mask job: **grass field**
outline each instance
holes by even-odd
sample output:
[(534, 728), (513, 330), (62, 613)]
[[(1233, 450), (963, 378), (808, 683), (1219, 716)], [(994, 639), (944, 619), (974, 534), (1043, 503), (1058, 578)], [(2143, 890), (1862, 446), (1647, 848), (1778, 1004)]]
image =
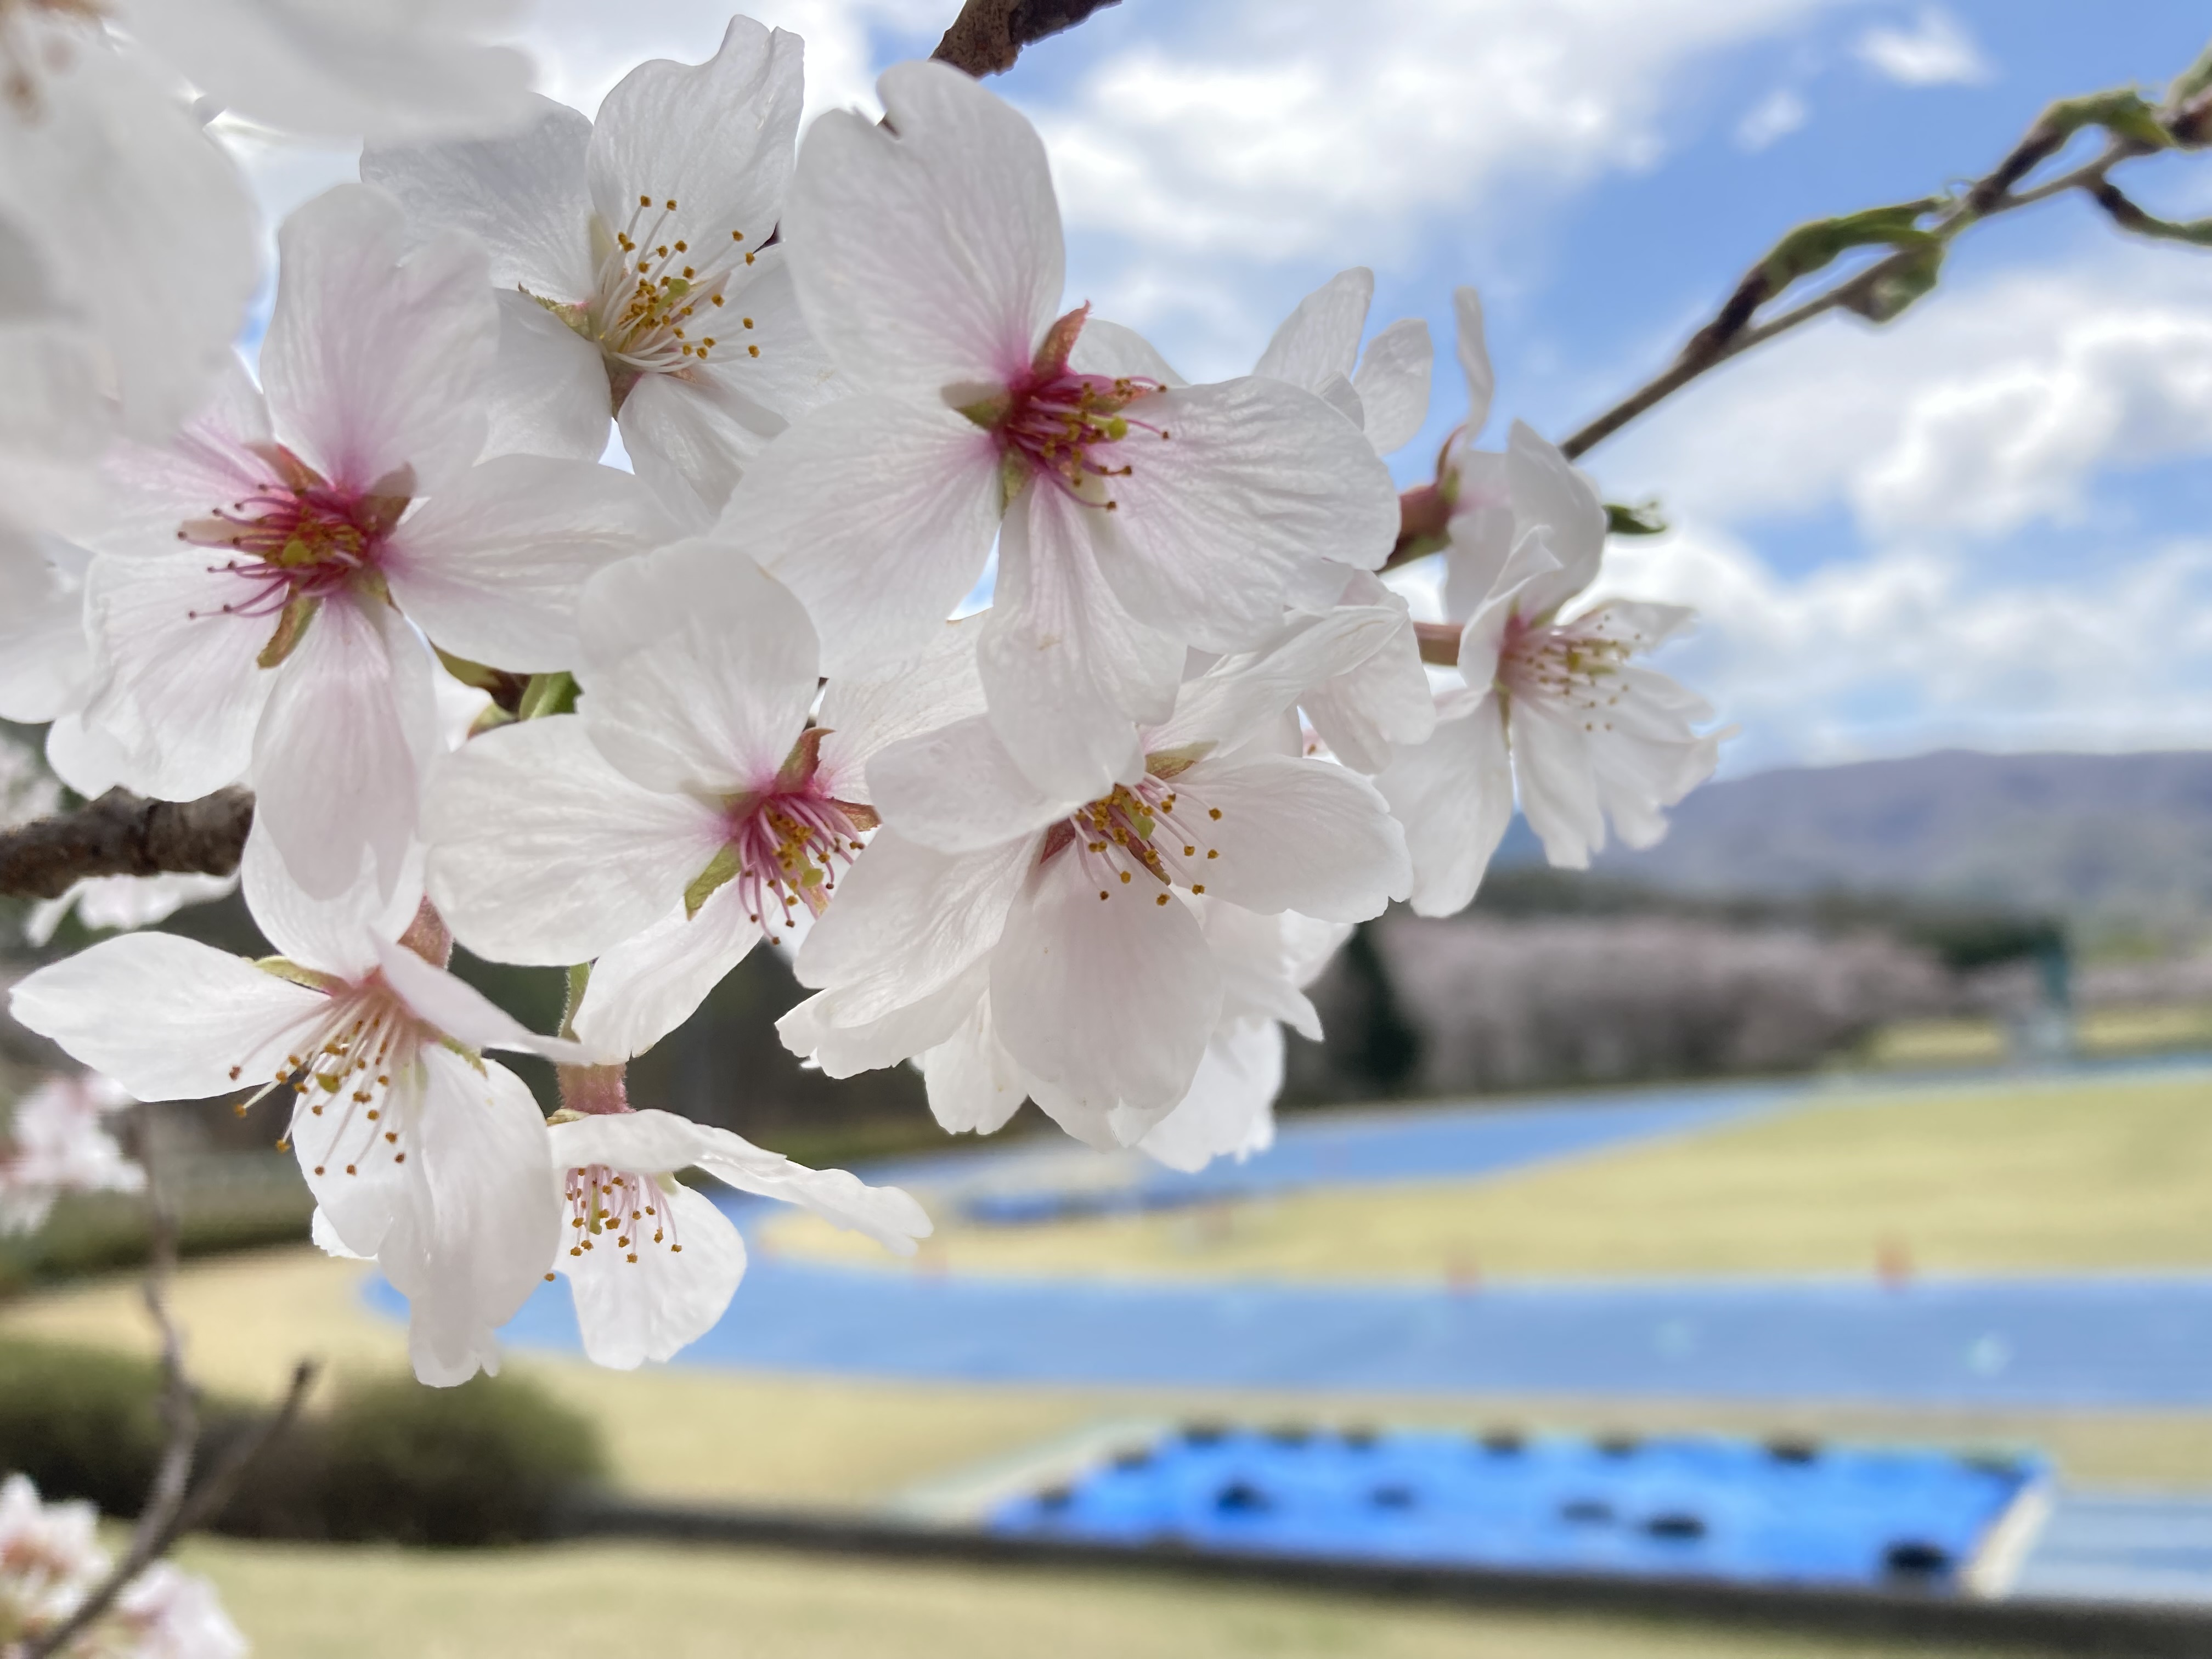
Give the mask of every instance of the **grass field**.
[[(1027, 1227), (963, 1225), (942, 1207), (926, 1270), (1091, 1275), (1134, 1273), (1437, 1279), (1775, 1273), (1872, 1273), (1881, 1255), (1903, 1253), (1917, 1269), (1980, 1272), (2179, 1267), (2212, 1266), (2212, 1080), (2141, 1077), (2111, 1081), (1856, 1095), (1698, 1134), (1631, 1146), (1489, 1180), (1309, 1191), (1232, 1206), (1086, 1218)], [(884, 1261), (852, 1237), (797, 1215), (769, 1230), (775, 1248)]]
[[(1868, 1042), (1861, 1059), (1875, 1066), (1905, 1068), (1995, 1066), (2006, 1060), (2008, 1048), (2005, 1032), (1997, 1020), (1984, 1018), (1901, 1021), (1881, 1029)], [(2191, 1005), (2134, 1007), (2104, 1007), (2084, 1010), (2076, 1017), (2075, 1040), (2079, 1051), (2090, 1055), (2120, 1055), (2212, 1047), (2212, 1007)]]
[[(1586, 1617), (1466, 1611), (1279, 1590), (1207, 1586), (1164, 1577), (865, 1562), (680, 1547), (577, 1546), (447, 1554), (199, 1541), (186, 1546), (184, 1564), (210, 1577), (260, 1654), (290, 1659), (476, 1659), (485, 1654), (567, 1659), (650, 1653), (656, 1659), (1902, 1659), (1902, 1647)], [(1965, 1650), (1913, 1646), (1924, 1659), (1965, 1658)]]

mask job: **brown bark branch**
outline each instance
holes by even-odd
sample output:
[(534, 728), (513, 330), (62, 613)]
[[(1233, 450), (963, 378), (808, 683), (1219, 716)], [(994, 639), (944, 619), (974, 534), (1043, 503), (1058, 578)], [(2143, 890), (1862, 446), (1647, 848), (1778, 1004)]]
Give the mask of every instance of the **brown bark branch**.
[(249, 1463), (295, 1419), (318, 1369), (312, 1360), (299, 1363), (286, 1397), (276, 1413), (233, 1443), (211, 1474), (195, 1488), (190, 1482), (198, 1433), (194, 1389), (185, 1366), (182, 1334), (167, 1306), (167, 1292), (179, 1258), (179, 1219), (153, 1156), (150, 1130), (142, 1107), (137, 1151), (146, 1174), (151, 1238), (144, 1301), (160, 1334), (162, 1389), (160, 1407), (168, 1436), (154, 1482), (123, 1558), (64, 1620), (27, 1638), (13, 1652), (21, 1659), (50, 1659), (107, 1614), (146, 1569), (167, 1553), (179, 1537), (219, 1511), (233, 1493)]
[(0, 896), (45, 899), (58, 898), (80, 878), (117, 875), (145, 876), (166, 872), (228, 875), (236, 871), (252, 818), (253, 796), (244, 788), (232, 787), (197, 800), (179, 803), (147, 800), (118, 788), (76, 811), (42, 819), (0, 834)]
[[(1906, 273), (1923, 251), (1915, 246), (1893, 252), (1828, 289), (1764, 324), (1753, 323), (1759, 307), (1773, 295), (1765, 290), (1757, 268), (1738, 284), (1712, 321), (1698, 331), (1669, 368), (1563, 441), (1559, 447), (1571, 459), (1578, 457), (1680, 389), (1733, 357), (1832, 310), (1869, 306), (1881, 289)], [(1973, 184), (1929, 232), (1943, 243), (1976, 222), (2077, 189), (2095, 190), (2114, 164), (2145, 150), (2126, 141), (2116, 141), (2094, 160), (2033, 190), (2014, 193), (2010, 187), (2050, 152), (2039, 125), (1989, 175)]]
[(1119, 3), (1119, 0), (968, 0), (931, 55), (978, 78), (1012, 69), (1024, 46), (1078, 25), (1103, 6)]

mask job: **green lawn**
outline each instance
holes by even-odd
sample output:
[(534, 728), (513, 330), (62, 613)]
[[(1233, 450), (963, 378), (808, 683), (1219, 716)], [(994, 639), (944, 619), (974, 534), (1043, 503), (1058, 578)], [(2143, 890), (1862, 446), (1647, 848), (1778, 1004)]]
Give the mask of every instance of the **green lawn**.
[[(2212, 1266), (2212, 1079), (2185, 1078), (1861, 1094), (1709, 1132), (1607, 1152), (1488, 1180), (1310, 1191), (1231, 1206), (1090, 1218), (1026, 1227), (967, 1226), (940, 1212), (940, 1232), (915, 1270), (1098, 1275), (1136, 1273), (1418, 1279), (1774, 1273), (1871, 1273), (1884, 1253), (1926, 1270), (1995, 1272)], [(864, 1258), (867, 1246), (800, 1215), (771, 1229), (775, 1248)]]
[[(478, 1659), (486, 1654), (574, 1659), (648, 1654), (654, 1659), (1903, 1659), (1904, 1647), (1599, 1618), (1468, 1611), (1266, 1589), (1218, 1587), (1162, 1577), (860, 1561), (711, 1548), (584, 1545), (445, 1555), (199, 1540), (183, 1551), (183, 1564), (211, 1577), (258, 1654), (291, 1659)], [(1966, 1650), (1914, 1645), (1909, 1652), (1935, 1659)]]

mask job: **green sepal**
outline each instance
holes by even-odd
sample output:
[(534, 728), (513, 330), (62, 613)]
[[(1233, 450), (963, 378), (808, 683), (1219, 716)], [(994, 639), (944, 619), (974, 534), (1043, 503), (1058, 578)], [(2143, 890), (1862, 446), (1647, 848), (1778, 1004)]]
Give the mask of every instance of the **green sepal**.
[(277, 978), (309, 988), (327, 993), (334, 992), (342, 988), (343, 981), (337, 976), (305, 967), (282, 957), (271, 957), (254, 960), (253, 966)]
[(1651, 536), (1665, 533), (1670, 526), (1659, 516), (1657, 504), (1655, 500), (1638, 506), (1609, 502), (1606, 504), (1608, 534), (1629, 537)]
[(523, 720), (574, 712), (578, 689), (573, 676), (565, 671), (531, 675), (518, 706), (517, 718)]
[(742, 860), (734, 847), (726, 844), (720, 849), (707, 866), (686, 888), (684, 895), (687, 920), (696, 915), (699, 909), (714, 892), (738, 875), (743, 868)]
[(287, 602), (272, 635), (257, 658), (257, 665), (263, 669), (274, 669), (286, 660), (303, 638), (321, 603), (319, 598), (296, 594)]

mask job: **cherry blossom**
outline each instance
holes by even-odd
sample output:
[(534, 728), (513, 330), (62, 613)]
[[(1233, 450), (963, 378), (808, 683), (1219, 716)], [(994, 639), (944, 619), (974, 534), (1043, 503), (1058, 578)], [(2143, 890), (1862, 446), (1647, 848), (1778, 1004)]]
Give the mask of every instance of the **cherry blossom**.
[(577, 1059), (575, 1045), (535, 1036), (442, 968), (447, 942), (434, 913), (418, 908), (419, 883), (383, 900), (366, 878), (339, 902), (315, 902), (299, 890), (258, 831), (248, 844), (243, 884), (253, 918), (283, 955), (258, 963), (175, 935), (143, 932), (106, 940), (19, 981), (9, 994), (13, 1016), (143, 1099), (204, 1098), (248, 1088), (293, 1097), (289, 1142), (330, 1230), (350, 1253), (372, 1258), (411, 1304), (410, 1352), (418, 1377), (444, 1385), (497, 1366), (492, 1331), (516, 1311), (542, 1273), (556, 1224), (544, 1122), (526, 1085), (479, 1051), (498, 1048)]
[[(1516, 796), (1553, 865), (1581, 869), (1607, 842), (1607, 824), (1628, 846), (1651, 846), (1665, 835), (1664, 811), (1711, 775), (1725, 732), (1700, 732), (1715, 716), (1704, 700), (1634, 659), (1680, 632), (1692, 618), (1686, 607), (1616, 599), (1564, 614), (1600, 574), (1607, 519), (1596, 488), (1553, 445), (1516, 421), (1503, 454), (1456, 451), (1457, 501), (1447, 556), (1446, 605), (1465, 620), (1457, 660), (1463, 685), (1442, 697), (1435, 737), (1421, 746), (1401, 750), (1376, 781), (1406, 826), (1415, 872), (1412, 905), (1420, 915), (1449, 915), (1469, 903), (1511, 817)], [(1462, 290), (1462, 353), (1480, 414), (1486, 410), (1489, 373), (1471, 295)]]
[(528, 114), (530, 62), (520, 51), (484, 42), (515, 15), (514, 0), (106, 0), (106, 7), (130, 36), (161, 55), (217, 103), (257, 124), (305, 135), (384, 138), (493, 131), (519, 125)]
[(911, 659), (975, 582), (998, 536), (997, 589), (977, 649), (992, 723), (1015, 762), (1049, 793), (1088, 798), (1138, 777), (1137, 726), (1168, 717), (1188, 647), (1226, 653), (1259, 645), (1291, 605), (1317, 611), (1337, 601), (1347, 568), (1373, 569), (1387, 556), (1396, 527), (1395, 493), (1373, 448), (1321, 399), (1279, 380), (1254, 376), (1207, 386), (1170, 386), (1156, 354), (1127, 331), (1089, 323), (1087, 306), (1062, 313), (1062, 232), (1042, 143), (1023, 117), (963, 74), (934, 64), (906, 64), (883, 76), (884, 125), (836, 111), (817, 121), (802, 148), (788, 216), (792, 266), (805, 316), (855, 393), (804, 415), (754, 465), (731, 501), (723, 525), (803, 599), (821, 632), (832, 679)]
[(159, 440), (191, 410), (228, 353), (258, 276), (253, 210), (236, 168), (196, 120), (170, 73), (141, 50), (102, 28), (93, 5), (37, 3), (0, 8), (0, 496), (14, 532), (66, 528), (100, 511), (94, 467), (117, 434)]
[[(1184, 1096), (1133, 1141), (1136, 1148), (1173, 1169), (1194, 1171), (1218, 1156), (1246, 1158), (1273, 1144), (1273, 1104), (1282, 1086), (1285, 1024), (1314, 1042), (1322, 1036), (1319, 1017), (1303, 991), (1351, 932), (1347, 924), (1322, 922), (1291, 913), (1267, 916), (1200, 897), (1192, 902), (1223, 977), (1222, 1013)], [(946, 1041), (919, 1055), (933, 1114), (948, 1131), (987, 1133), (1000, 1128), (1040, 1086), (998, 1040), (986, 988)]]
[(389, 891), (414, 832), (420, 771), (440, 750), (432, 659), (417, 629), (456, 656), (521, 672), (562, 669), (573, 656), (574, 599), (592, 571), (664, 536), (662, 515), (637, 481), (609, 467), (520, 454), (476, 463), (487, 428), (479, 398), (498, 328), (481, 252), (460, 234), (441, 236), (403, 259), (400, 213), (379, 191), (352, 185), (329, 191), (292, 216), (280, 238), (284, 267), (261, 361), (265, 400), (234, 360), (214, 399), (170, 446), (118, 458), (115, 475), (129, 501), (85, 580), (99, 684), (85, 718), (127, 755), (122, 781), (144, 794), (183, 800), (250, 777), (263, 824), (298, 881), (319, 896), (336, 896), (371, 858)]
[[(726, 543), (712, 538), (681, 543), (608, 569), (587, 587), (581, 607), (579, 712), (506, 726), (474, 739), (441, 768), (423, 814), (431, 892), (465, 945), (502, 961), (563, 964), (597, 959), (576, 1031), (592, 1048), (624, 1055), (640, 1052), (681, 1021), (764, 933), (777, 937), (823, 909), (876, 819), (862, 766), (878, 748), (920, 729), (919, 705), (875, 683), (834, 682), (810, 726), (817, 683), (816, 636), (798, 600)], [(957, 650), (957, 629), (945, 629), (939, 655)]]
[[(1426, 418), (1433, 349), (1425, 321), (1402, 318), (1378, 332), (1362, 356), (1360, 343), (1375, 286), (1371, 270), (1356, 266), (1338, 275), (1306, 296), (1277, 330), (1253, 371), (1311, 391), (1363, 430), (1379, 453), (1387, 455), (1411, 441)], [(1370, 573), (1348, 568), (1338, 604), (1396, 608), (1401, 620), (1388, 641), (1368, 659), (1304, 694), (1304, 713), (1337, 758), (1361, 771), (1375, 773), (1387, 765), (1395, 745), (1424, 743), (1435, 729), (1435, 708), (1409, 607)]]
[(933, 1227), (919, 1205), (900, 1188), (871, 1187), (845, 1170), (811, 1170), (732, 1133), (662, 1111), (648, 1109), (598, 1115), (557, 1114), (550, 1132), (566, 1224), (553, 1265), (571, 1281), (585, 1352), (596, 1364), (622, 1370), (668, 1359), (720, 1321), (747, 1266), (744, 1242), (734, 1223), (712, 1199), (674, 1179), (677, 1171), (694, 1167), (739, 1191), (799, 1205), (842, 1227), (859, 1230), (898, 1254), (908, 1255)]
[(1345, 923), (1376, 915), (1410, 884), (1401, 833), (1366, 780), (1331, 763), (1296, 757), (1297, 733), (1283, 723), (1303, 690), (1370, 653), (1395, 617), (1380, 608), (1304, 619), (1263, 651), (1225, 659), (1182, 686), (1169, 719), (1144, 731), (1141, 775), (1087, 802), (1045, 796), (1012, 761), (986, 715), (972, 715), (887, 748), (868, 768), (876, 802), (887, 823), (848, 875), (837, 902), (811, 929), (798, 954), (797, 975), (818, 992), (780, 1023), (786, 1045), (839, 1077), (925, 1053), (952, 1039), (988, 991), (992, 1037), (1019, 1069), (1023, 1091), (1077, 1137), (1096, 1146), (1133, 1145), (1188, 1092), (1226, 1003), (1224, 969), (1193, 900), (1202, 898), (1266, 916), (1287, 912)]
[(495, 422), (529, 436), (523, 447), (595, 459), (605, 447), (611, 412), (636, 470), (689, 516), (711, 521), (747, 463), (797, 415), (831, 393), (832, 370), (799, 317), (783, 249), (764, 249), (784, 210), (801, 100), (801, 44), (796, 36), (733, 17), (717, 57), (700, 66), (655, 60), (634, 70), (605, 99), (596, 125), (569, 107), (538, 99), (530, 125), (510, 138), (367, 150), (362, 176), (401, 200), (418, 234), (455, 227), (479, 236), (490, 252), (492, 282), (501, 289), (501, 354)]
[(15, 1103), (0, 1134), (0, 1234), (34, 1231), (43, 1224), (57, 1198), (65, 1193), (103, 1190), (135, 1191), (143, 1187), (143, 1170), (128, 1159), (101, 1123), (104, 1115), (130, 1103), (130, 1097), (109, 1080), (92, 1074), (54, 1076)]
[[(96, 1540), (97, 1511), (84, 1501), (42, 1503), (34, 1485), (22, 1474), (11, 1474), (0, 1483), (0, 1637), (13, 1638), (47, 1632), (73, 1613), (110, 1571), (109, 1559)], [(157, 1562), (141, 1573), (120, 1595), (112, 1609), (64, 1651), (70, 1655), (118, 1659), (245, 1659), (248, 1646), (224, 1612), (210, 1584), (168, 1564)]]

